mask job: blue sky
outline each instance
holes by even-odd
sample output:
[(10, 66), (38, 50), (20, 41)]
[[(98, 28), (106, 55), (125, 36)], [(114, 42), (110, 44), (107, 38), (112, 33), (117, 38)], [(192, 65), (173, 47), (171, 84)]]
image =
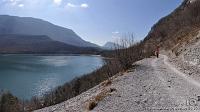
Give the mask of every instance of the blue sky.
[(147, 34), (151, 28), (160, 18), (165, 16), (172, 12), (175, 8), (181, 4), (182, 0), (0, 0), (0, 14), (5, 14), (26, 17), (31, 17), (40, 18), (53, 23), (54, 24), (62, 26), (68, 28), (72, 29), (85, 40), (101, 45), (102, 45), (108, 41), (112, 41), (119, 37), (120, 35), (128, 33), (133, 33), (137, 40), (143, 39)]

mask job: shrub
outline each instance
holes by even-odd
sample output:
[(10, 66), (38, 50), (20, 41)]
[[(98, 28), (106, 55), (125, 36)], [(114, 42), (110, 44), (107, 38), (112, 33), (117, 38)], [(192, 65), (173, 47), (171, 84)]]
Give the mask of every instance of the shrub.
[(0, 112), (20, 112), (20, 108), (21, 106), (19, 101), (18, 98), (14, 97), (13, 95), (8, 92), (7, 93), (3, 93), (1, 96), (0, 103)]
[(91, 101), (88, 106), (88, 110), (93, 110), (97, 105), (98, 104), (94, 101)]

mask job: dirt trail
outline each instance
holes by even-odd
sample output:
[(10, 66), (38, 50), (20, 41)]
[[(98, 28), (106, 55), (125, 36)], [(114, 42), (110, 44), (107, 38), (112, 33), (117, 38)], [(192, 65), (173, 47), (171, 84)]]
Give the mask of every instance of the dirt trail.
[(171, 65), (168, 61), (168, 57), (164, 55), (162, 55), (164, 58), (164, 63), (172, 70), (181, 77), (186, 79), (187, 81), (200, 88), (200, 82), (197, 81), (192, 78), (188, 77), (187, 74), (185, 74), (177, 69), (176, 68), (175, 66)]

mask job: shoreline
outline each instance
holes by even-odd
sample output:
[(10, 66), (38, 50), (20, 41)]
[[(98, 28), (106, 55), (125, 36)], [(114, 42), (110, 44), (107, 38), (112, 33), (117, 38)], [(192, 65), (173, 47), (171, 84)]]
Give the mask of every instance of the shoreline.
[(7, 56), (16, 55), (29, 56), (90, 56), (99, 57), (103, 57), (101, 55), (87, 54), (39, 54), (31, 53), (33, 54), (29, 53), (7, 53), (3, 54), (5, 53), (0, 53), (0, 56)]

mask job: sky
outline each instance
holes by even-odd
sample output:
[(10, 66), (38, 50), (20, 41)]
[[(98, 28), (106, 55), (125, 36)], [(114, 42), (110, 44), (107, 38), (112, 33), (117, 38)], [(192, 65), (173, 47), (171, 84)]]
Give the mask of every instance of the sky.
[(0, 0), (0, 15), (9, 15), (25, 17), (30, 17), (39, 18), (50, 22), (57, 25), (72, 29), (82, 38), (87, 41), (95, 43), (99, 45), (102, 45), (109, 41), (114, 41), (122, 35), (129, 33), (133, 34), (136, 40), (140, 40), (144, 38), (148, 33), (153, 25), (160, 19), (165, 16), (169, 14), (177, 7), (181, 4), (182, 0)]

